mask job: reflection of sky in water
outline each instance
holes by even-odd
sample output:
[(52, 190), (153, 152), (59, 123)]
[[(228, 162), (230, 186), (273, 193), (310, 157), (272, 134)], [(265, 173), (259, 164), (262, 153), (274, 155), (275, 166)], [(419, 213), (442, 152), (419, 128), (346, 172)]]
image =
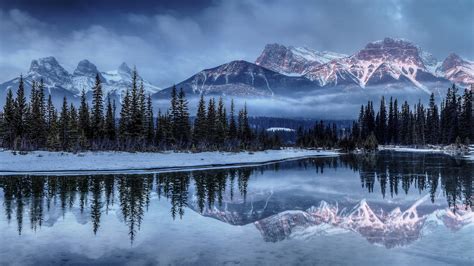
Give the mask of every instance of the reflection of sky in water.
[[(4, 189), (0, 188), (0, 198), (3, 204), (0, 210), (0, 264), (4, 262), (20, 264), (75, 263), (94, 263), (167, 264), (208, 263), (279, 264), (299, 263), (308, 264), (331, 264), (344, 263), (357, 264), (382, 263), (390, 265), (410, 264), (433, 265), (458, 264), (469, 264), (473, 262), (474, 228), (471, 224), (456, 231), (450, 230), (441, 223), (431, 223), (423, 229), (423, 237), (408, 245), (389, 249), (381, 245), (373, 245), (357, 232), (342, 230), (332, 227), (318, 227), (318, 234), (306, 234), (304, 230), (295, 232), (283, 241), (266, 242), (250, 218), (245, 226), (233, 225), (220, 220), (200, 215), (194, 201), (197, 190), (195, 182), (190, 180), (188, 205), (193, 209), (185, 208), (183, 218), (173, 220), (170, 214), (171, 206), (170, 199), (158, 198), (155, 181), (150, 197), (149, 207), (145, 209), (132, 245), (129, 234), (129, 228), (124, 219), (118, 188), (114, 190), (114, 204), (109, 206), (107, 213), (105, 203), (101, 207), (100, 223), (95, 236), (91, 219), (93, 197), (90, 193), (82, 214), (79, 205), (80, 197), (76, 196), (63, 215), (59, 197), (49, 210), (44, 206), (42, 226), (33, 231), (30, 227), (29, 205), (33, 201), (25, 196), (22, 232), (18, 235), (15, 211), (9, 223), (6, 217)], [(230, 180), (227, 180), (222, 206), (215, 204), (217, 209), (224, 210), (225, 207), (242, 215), (267, 204), (267, 208), (273, 208), (263, 218), (287, 210), (306, 210), (307, 206), (318, 205), (320, 200), (353, 206), (365, 198), (370, 205), (392, 209), (398, 206), (409, 206), (422, 196), (430, 193), (429, 187), (420, 192), (413, 180), (407, 194), (400, 187), (397, 195), (392, 198), (388, 192), (383, 199), (379, 183), (375, 182), (371, 194), (362, 184), (359, 172), (344, 166), (333, 168), (325, 167), (323, 173), (317, 173), (315, 167), (309, 163), (306, 168), (292, 162), (281, 164), (278, 172), (268, 169), (253, 171), (249, 178), (246, 189), (247, 195), (245, 203), (238, 189), (238, 179), (234, 180), (234, 199), (230, 200)], [(472, 164), (460, 163), (435, 156), (431, 159), (425, 159), (423, 168), (435, 161), (445, 168), (458, 168), (472, 170)], [(448, 206), (443, 185), (438, 184), (434, 204), (429, 200), (422, 204), (430, 209), (444, 209)], [(462, 182), (472, 187), (472, 177), (464, 176), (456, 184), (462, 188)]]

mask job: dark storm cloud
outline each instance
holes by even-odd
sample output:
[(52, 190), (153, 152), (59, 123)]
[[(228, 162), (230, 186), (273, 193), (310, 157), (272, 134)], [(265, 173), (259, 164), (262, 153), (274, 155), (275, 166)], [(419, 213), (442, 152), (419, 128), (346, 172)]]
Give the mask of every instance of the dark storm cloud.
[(76, 62), (87, 57), (102, 70), (115, 69), (123, 60), (136, 65), (143, 76), (161, 86), (168, 86), (204, 69), (236, 59), (254, 61), (266, 43), (279, 43), (352, 54), (369, 42), (387, 37), (401, 37), (412, 41), (442, 60), (451, 50), (470, 59), (474, 59), (474, 1), (435, 1), (423, 0), (413, 1), (397, 0), (363, 1), (359, 0), (319, 1), (249, 1), (88, 1), (30, 1), (22, 0), (12, 1), (0, 0), (0, 61), (1, 81), (10, 78), (27, 69), (31, 59), (42, 56), (53, 55), (70, 70), (74, 69)]

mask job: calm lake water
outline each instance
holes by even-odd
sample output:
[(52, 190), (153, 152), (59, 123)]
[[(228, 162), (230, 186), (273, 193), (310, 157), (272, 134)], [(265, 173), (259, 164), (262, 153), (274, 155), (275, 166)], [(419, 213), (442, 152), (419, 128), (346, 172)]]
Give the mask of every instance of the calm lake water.
[(454, 159), (444, 155), (382, 152), (376, 155), (350, 155), (327, 158), (315, 158), (251, 167), (164, 173), (88, 175), (84, 176), (0, 176), (0, 264), (37, 265), (64, 264), (195, 265), (233, 264), (286, 265), (293, 264), (350, 265), (474, 265), (474, 240), (473, 187), (474, 165), (472, 161)]

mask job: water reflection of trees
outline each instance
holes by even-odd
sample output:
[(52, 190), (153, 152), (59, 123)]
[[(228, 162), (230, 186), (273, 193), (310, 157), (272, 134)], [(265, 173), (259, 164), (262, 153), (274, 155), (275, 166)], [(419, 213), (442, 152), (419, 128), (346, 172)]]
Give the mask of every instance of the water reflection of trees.
[(434, 202), (438, 188), (440, 185), (449, 205), (455, 211), (460, 202), (466, 209), (472, 207), (473, 196), (472, 191), (474, 169), (474, 165), (468, 161), (464, 160), (458, 160), (445, 156), (429, 154), (410, 154), (388, 153), (383, 156), (372, 155), (358, 156), (350, 155), (341, 157), (341, 161), (360, 173), (361, 183), (369, 192), (373, 192), (376, 183), (380, 184), (380, 190), (384, 198), (389, 193), (391, 198), (403, 191), (406, 195), (412, 187), (420, 193), (424, 191), (430, 191), (431, 202)]
[(53, 176), (10, 176), (0, 177), (0, 187), (3, 192), (3, 202), (7, 220), (9, 223), (16, 218), (18, 233), (22, 234), (25, 213), (29, 214), (31, 230), (35, 230), (43, 224), (46, 207), (48, 212), (53, 209), (59, 209), (63, 218), (68, 211), (74, 213), (78, 211), (81, 215), (89, 215), (91, 221), (93, 234), (97, 233), (100, 227), (100, 221), (103, 214), (108, 214), (112, 206), (118, 203), (121, 217), (128, 227), (130, 239), (133, 241), (137, 232), (140, 228), (144, 214), (148, 209), (152, 192), (155, 192), (158, 198), (166, 198), (171, 204), (170, 213), (174, 220), (178, 216), (182, 218), (191, 196), (188, 191), (192, 180), (195, 187), (195, 197), (198, 204), (198, 208), (201, 212), (206, 205), (210, 207), (216, 204), (222, 205), (225, 191), (229, 190), (232, 199), (237, 188), (241, 196), (245, 198), (249, 177), (256, 168), (241, 168), (204, 171), (163, 173), (157, 174), (135, 175)]
[[(250, 168), (242, 168), (136, 175), (53, 176), (12, 176), (0, 177), (0, 187), (3, 192), (3, 202), (7, 221), (16, 220), (18, 233), (21, 234), (24, 226), (23, 215), (28, 212), (30, 228), (36, 230), (43, 225), (46, 216), (52, 211), (59, 210), (62, 217), (68, 212), (89, 216), (94, 235), (100, 230), (100, 223), (102, 216), (110, 211), (112, 206), (119, 206), (119, 214), (128, 228), (130, 239), (133, 241), (140, 227), (145, 213), (149, 207), (150, 199), (153, 192), (159, 198), (164, 198), (171, 203), (170, 213), (173, 218), (182, 218), (186, 209), (192, 200), (193, 207), (201, 212), (207, 207), (211, 210), (215, 205), (222, 206), (225, 196), (232, 201), (237, 194), (244, 203), (247, 196), (247, 189), (251, 176), (268, 171), (275, 171), (298, 168), (314, 169), (316, 175), (324, 174), (327, 169), (348, 168), (359, 173), (362, 187), (372, 194), (375, 186), (380, 186), (380, 191), (383, 197), (393, 197), (401, 193), (406, 193), (413, 188), (420, 192), (429, 191), (433, 202), (439, 190), (443, 192), (450, 206), (455, 207), (460, 201), (465, 208), (472, 207), (472, 181), (473, 165), (465, 161), (457, 161), (450, 158), (430, 155), (413, 157), (389, 154), (385, 156), (368, 155), (364, 156), (347, 155), (335, 158), (321, 158), (296, 161)], [(188, 190), (194, 185), (193, 196)]]

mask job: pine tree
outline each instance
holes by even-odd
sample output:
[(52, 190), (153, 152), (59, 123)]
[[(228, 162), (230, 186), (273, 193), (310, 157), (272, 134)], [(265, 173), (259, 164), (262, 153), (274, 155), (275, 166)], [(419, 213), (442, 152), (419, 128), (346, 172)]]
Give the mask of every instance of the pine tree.
[(105, 122), (105, 136), (110, 143), (111, 144), (115, 144), (116, 136), (115, 114), (115, 100), (113, 104), (111, 103), (110, 94), (107, 98), (107, 106)]
[(80, 106), (78, 112), (78, 124), (79, 132), (80, 144), (82, 148), (87, 148), (89, 145), (88, 141), (91, 137), (92, 138), (90, 117), (89, 108), (86, 98), (86, 94), (84, 90), (82, 90), (81, 97)]
[(146, 136), (148, 145), (153, 145), (154, 137), (155, 137), (154, 134), (154, 120), (153, 111), (152, 100), (150, 95), (149, 94), (147, 98), (146, 115)]
[(11, 90), (8, 90), (6, 100), (6, 102), (3, 109), (3, 141), (8, 148), (12, 149), (13, 147), (15, 136), (15, 101), (13, 97), (13, 94)]
[(198, 106), (196, 116), (194, 123), (193, 134), (193, 141), (194, 145), (198, 146), (203, 143), (206, 139), (207, 131), (207, 119), (206, 106), (203, 94), (202, 93), (198, 104)]
[(57, 113), (52, 102), (51, 96), (50, 94), (48, 98), (47, 109), (47, 120), (48, 128), (47, 145), (48, 149), (53, 150), (59, 150), (61, 146), (61, 143), (59, 139), (59, 129)]
[(188, 103), (186, 99), (184, 91), (181, 88), (178, 95), (177, 108), (177, 119), (175, 119), (175, 130), (178, 130), (174, 134), (177, 140), (179, 145), (183, 147), (186, 147), (190, 140), (191, 136), (191, 129), (189, 119)]
[(386, 143), (387, 121), (387, 115), (386, 111), (385, 100), (383, 95), (380, 103), (380, 107), (379, 111), (377, 115), (376, 131), (376, 135), (378, 142), (383, 144)]
[(63, 103), (60, 115), (59, 124), (59, 138), (61, 145), (61, 149), (64, 150), (69, 150), (69, 137), (70, 139), (69, 134), (70, 119), (69, 115), (70, 115), (68, 107), (67, 99), (65, 96), (63, 99)]
[(416, 106), (415, 121), (414, 125), (416, 133), (416, 141), (414, 141), (415, 144), (424, 145), (426, 142), (425, 133), (426, 121), (425, 110), (423, 105), (422, 105), (420, 99), (418, 103)]
[(99, 141), (103, 136), (103, 127), (104, 121), (103, 111), (104, 107), (103, 102), (103, 95), (100, 77), (97, 72), (95, 80), (95, 85), (93, 89), (92, 103), (91, 122), (92, 137), (95, 141)]
[(228, 137), (231, 141), (236, 139), (237, 137), (237, 128), (235, 119), (235, 115), (234, 111), (235, 108), (233, 98), (231, 101), (229, 123), (229, 128)]
[(146, 140), (146, 126), (147, 122), (146, 117), (146, 98), (144, 88), (143, 80), (140, 80), (140, 84), (139, 91), (138, 99), (139, 103), (138, 118), (136, 122), (139, 126), (139, 130), (138, 134), (140, 138)]
[(453, 83), (451, 89), (448, 89), (445, 105), (445, 114), (446, 129), (446, 135), (445, 144), (454, 143), (456, 139), (459, 135), (459, 120), (458, 122), (459, 114), (459, 104), (457, 96), (457, 89)]
[(223, 101), (222, 97), (220, 97), (218, 103), (217, 111), (216, 128), (216, 141), (218, 145), (223, 145), (224, 142), (226, 137), (227, 127), (227, 121), (226, 112)]
[(120, 112), (119, 129), (120, 139), (123, 144), (128, 140), (130, 136), (131, 114), (131, 96), (129, 90), (127, 89), (124, 97), (122, 107)]
[(401, 143), (406, 145), (411, 144), (412, 134), (411, 114), (409, 104), (405, 101), (403, 105), (402, 104), (401, 114), (401, 118), (400, 137)]
[(33, 146), (33, 148), (37, 149), (44, 146), (46, 141), (46, 125), (45, 116), (44, 93), (44, 86), (42, 82), (37, 86), (37, 83), (33, 80), (30, 100), (30, 112), (28, 122), (28, 136)]
[(459, 126), (459, 134), (462, 140), (469, 143), (474, 140), (474, 121), (472, 116), (473, 112), (472, 101), (472, 90), (465, 89), (462, 99), (462, 108), (460, 113)]
[(250, 143), (251, 142), (253, 137), (248, 118), (248, 113), (246, 104), (245, 103), (244, 108), (241, 112), (240, 111), (241, 115), (239, 113), (239, 127), (241, 130), (241, 140), (244, 146), (244, 148), (247, 148)]
[(434, 94), (433, 92), (430, 97), (428, 111), (427, 109), (426, 130), (425, 134), (426, 136), (427, 142), (431, 144), (437, 144), (439, 140), (439, 117), (437, 105), (436, 106)]
[(72, 103), (71, 102), (69, 109), (69, 127), (68, 125), (69, 133), (69, 144), (71, 150), (76, 151), (79, 147), (78, 143), (79, 139), (78, 117), (78, 113), (76, 109)]
[(398, 106), (398, 101), (396, 98), (394, 101), (394, 111), (393, 116), (394, 114), (393, 121), (393, 127), (394, 131), (392, 132), (393, 134), (393, 138), (395, 143), (399, 143), (400, 139), (399, 137), (400, 125), (400, 118)]
[(24, 84), (22, 76), (20, 76), (19, 86), (17, 92), (15, 103), (15, 114), (14, 118), (15, 134), (15, 148), (18, 148), (18, 145), (20, 145), (20, 148), (23, 149), (23, 142), (27, 132), (26, 133), (27, 128), (25, 123), (27, 112), (28, 114), (26, 99), (24, 89)]
[(206, 118), (207, 125), (207, 141), (210, 145), (214, 146), (216, 138), (216, 113), (215, 102), (214, 98), (210, 98), (209, 100), (207, 114), (207, 120)]
[(159, 108), (156, 122), (155, 139), (155, 143), (158, 147), (162, 148), (162, 144), (163, 144), (165, 138), (164, 135), (164, 129), (163, 120), (164, 120), (161, 113), (161, 111)]
[(179, 118), (178, 102), (178, 98), (176, 86), (173, 86), (171, 93), (170, 107), (169, 112), (169, 117), (171, 121), (171, 137), (173, 144), (176, 144), (176, 139), (179, 134), (178, 124)]

